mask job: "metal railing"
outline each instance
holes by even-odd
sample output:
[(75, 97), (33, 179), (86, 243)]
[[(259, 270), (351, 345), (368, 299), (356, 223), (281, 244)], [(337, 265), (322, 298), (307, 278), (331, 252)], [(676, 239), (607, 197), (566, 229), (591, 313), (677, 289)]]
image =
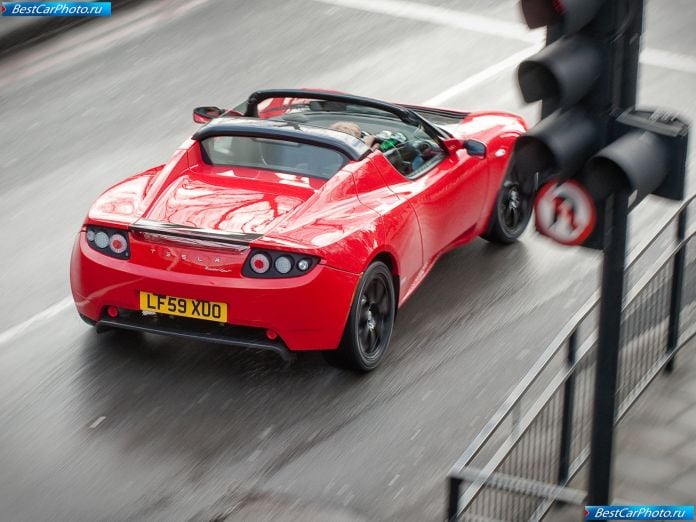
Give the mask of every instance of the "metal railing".
[[(597, 291), (568, 322), (451, 469), (449, 476), (448, 520), (495, 521), (541, 520), (555, 502), (584, 504), (585, 491), (567, 487), (589, 458), (597, 340), (596, 324), (599, 296)], [(632, 254), (627, 267), (626, 290), (623, 309), (617, 397), (617, 424), (654, 378), (664, 369), (672, 371), (676, 354), (696, 333), (696, 230), (687, 231), (687, 211), (696, 200), (696, 195), (688, 199), (649, 242)]]

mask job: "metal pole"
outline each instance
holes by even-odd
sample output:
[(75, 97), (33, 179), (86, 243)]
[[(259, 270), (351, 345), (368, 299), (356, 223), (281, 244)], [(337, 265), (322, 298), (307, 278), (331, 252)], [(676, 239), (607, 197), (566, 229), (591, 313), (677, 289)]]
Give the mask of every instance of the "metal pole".
[(450, 476), (449, 481), (449, 488), (448, 509), (447, 522), (457, 522), (461, 492), (462, 479)]
[[(675, 255), (673, 263), (673, 273), (671, 291), (667, 347), (667, 355), (672, 354), (677, 347), (679, 334), (682, 294), (685, 264), (685, 246), (683, 245)], [(677, 240), (679, 244), (685, 239), (687, 219), (687, 210), (685, 207), (679, 215), (677, 225)], [(671, 373), (674, 368), (674, 356), (668, 362), (665, 368), (666, 373)]]
[[(567, 379), (564, 385), (563, 400), (563, 408), (561, 424), (561, 432), (559, 458), (559, 462), (558, 485), (564, 485), (568, 479), (569, 473), (570, 458), (573, 422), (575, 387), (575, 372), (574, 369)], [(577, 331), (575, 328), (567, 341), (567, 351), (566, 364), (569, 371), (576, 362), (577, 335)]]
[(622, 19), (627, 18), (627, 25), (623, 44), (621, 48), (622, 55), (620, 60), (623, 65), (622, 76), (622, 80), (619, 84), (620, 94), (620, 103), (617, 105), (623, 109), (636, 106), (639, 68), (639, 60), (641, 37), (643, 31), (644, 11), (644, 0), (627, 0), (623, 7), (627, 12), (620, 14)]
[(589, 474), (588, 501), (589, 505), (609, 505), (611, 496), (612, 458), (616, 395), (618, 375), (618, 356), (619, 352), (626, 248), (628, 205), (628, 193), (626, 189), (620, 188), (611, 194), (607, 199), (604, 233), (604, 258), (603, 262), (596, 372), (594, 391), (594, 403)]

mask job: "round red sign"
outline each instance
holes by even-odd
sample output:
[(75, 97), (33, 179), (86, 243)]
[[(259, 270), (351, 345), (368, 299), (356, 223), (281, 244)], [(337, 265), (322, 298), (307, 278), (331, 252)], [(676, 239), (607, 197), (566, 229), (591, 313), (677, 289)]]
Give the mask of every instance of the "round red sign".
[(564, 245), (580, 245), (587, 239), (595, 227), (596, 219), (596, 212), (593, 199), (585, 187), (575, 180), (570, 180), (562, 183), (550, 182), (541, 187), (537, 195), (535, 203), (535, 217), (536, 227), (539, 232)]

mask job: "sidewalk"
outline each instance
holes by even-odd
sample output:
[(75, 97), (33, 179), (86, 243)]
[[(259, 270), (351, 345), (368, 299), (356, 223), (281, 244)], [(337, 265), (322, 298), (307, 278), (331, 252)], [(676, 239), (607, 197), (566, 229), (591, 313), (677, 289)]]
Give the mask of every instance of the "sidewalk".
[[(674, 372), (670, 374), (663, 373), (658, 376), (634, 405), (617, 428), (614, 453), (613, 504), (694, 505), (696, 501), (696, 339), (692, 339), (680, 352), (677, 357)], [(577, 522), (584, 520), (581, 507), (571, 506), (550, 511), (545, 519), (561, 522)], [(580, 476), (588, 470), (586, 466)]]
[(614, 492), (613, 497), (639, 504), (684, 504), (693, 505), (696, 501), (696, 340), (692, 340), (681, 351), (676, 360), (675, 369), (671, 375), (664, 373), (658, 376), (621, 423), (617, 431)]

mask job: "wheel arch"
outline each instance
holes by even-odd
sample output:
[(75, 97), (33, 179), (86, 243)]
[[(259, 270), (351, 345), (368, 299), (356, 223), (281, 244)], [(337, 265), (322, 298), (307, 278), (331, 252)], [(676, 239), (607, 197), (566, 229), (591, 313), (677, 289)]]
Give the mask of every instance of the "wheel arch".
[(376, 261), (380, 261), (386, 265), (392, 275), (392, 279), (394, 284), (396, 309), (395, 314), (398, 310), (398, 306), (400, 293), (400, 277), (399, 273), (398, 262), (394, 253), (387, 250), (381, 250), (374, 253), (370, 260), (367, 264), (365, 268)]
[(490, 230), (493, 218), (493, 214), (500, 189), (510, 169), (514, 168), (514, 163), (513, 159), (515, 142), (524, 132), (518, 129), (507, 129), (494, 137), (488, 145), (489, 152), (494, 151), (505, 150), (506, 154), (502, 156), (496, 155), (492, 158), (488, 158), (489, 180), (489, 189), (486, 195), (486, 199), (484, 203), (477, 233), (484, 234)]

